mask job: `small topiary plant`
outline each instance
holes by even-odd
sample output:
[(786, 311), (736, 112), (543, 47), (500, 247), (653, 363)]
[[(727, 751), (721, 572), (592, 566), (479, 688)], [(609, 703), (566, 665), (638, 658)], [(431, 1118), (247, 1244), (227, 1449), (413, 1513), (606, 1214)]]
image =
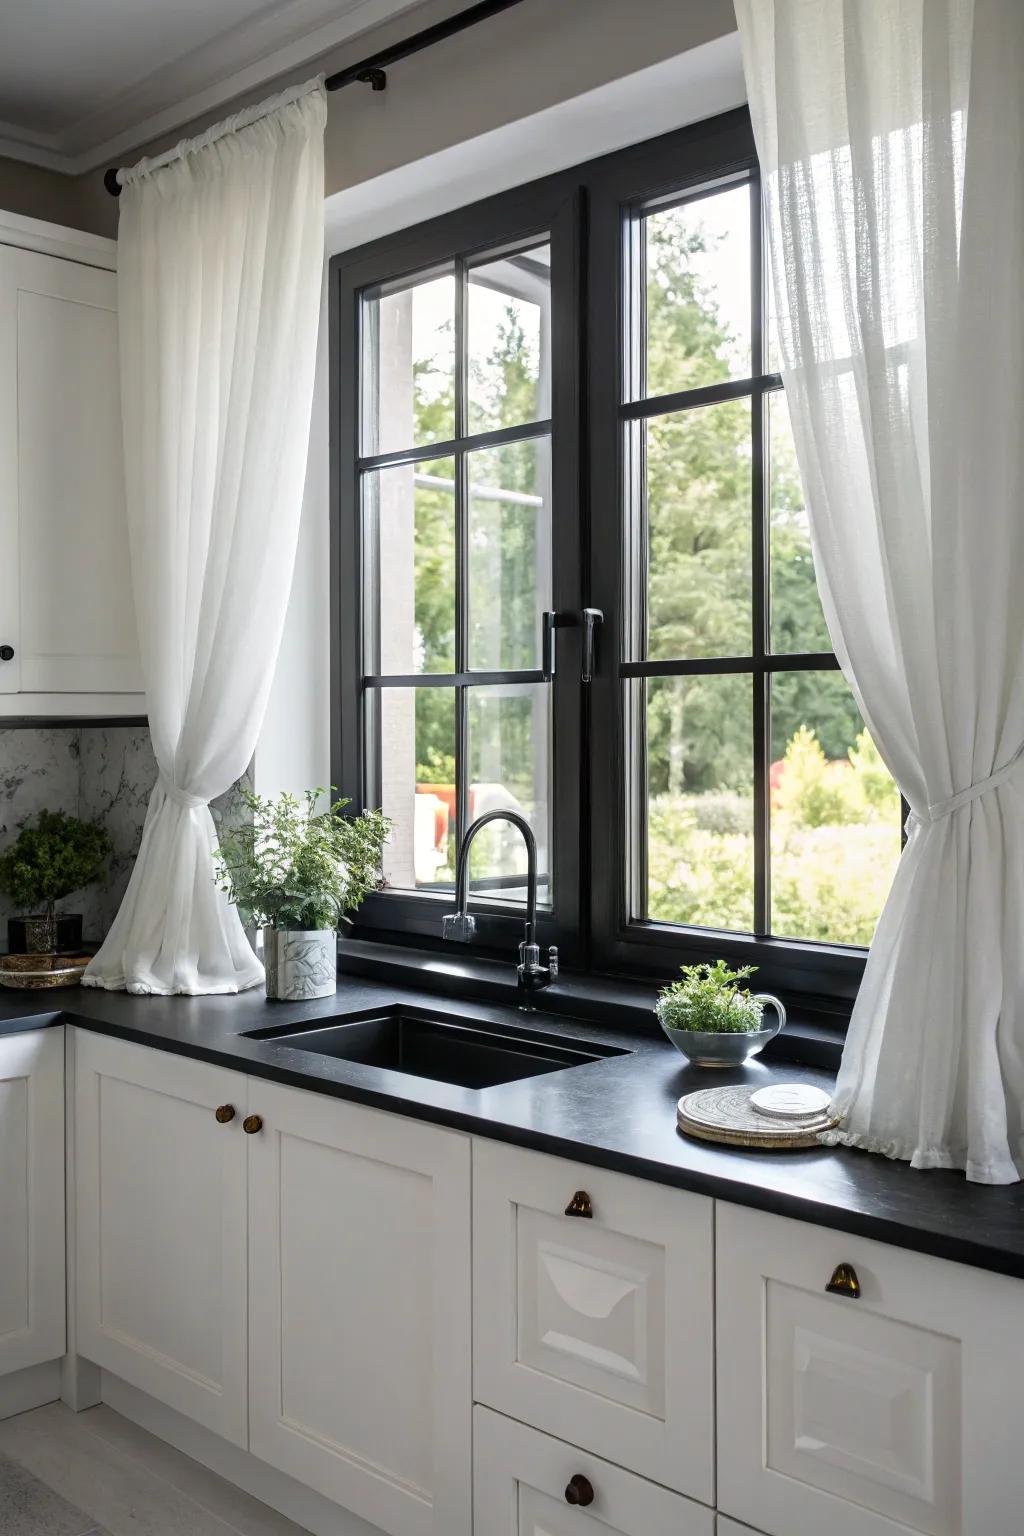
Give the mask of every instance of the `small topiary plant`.
[(711, 964), (706, 963), (681, 967), (681, 978), (663, 989), (658, 1000), (658, 1016), (664, 1026), (673, 1029), (714, 1033), (747, 1033), (761, 1029), (764, 1003), (739, 986), (755, 973), (755, 966), (733, 970), (721, 959)]
[(13, 845), (0, 855), (0, 886), (20, 911), (30, 915), (41, 908), (52, 928), (56, 902), (98, 880), (103, 874), (112, 850), (111, 838), (99, 823), (83, 821), (66, 813), (43, 810), (19, 823), (19, 833)]

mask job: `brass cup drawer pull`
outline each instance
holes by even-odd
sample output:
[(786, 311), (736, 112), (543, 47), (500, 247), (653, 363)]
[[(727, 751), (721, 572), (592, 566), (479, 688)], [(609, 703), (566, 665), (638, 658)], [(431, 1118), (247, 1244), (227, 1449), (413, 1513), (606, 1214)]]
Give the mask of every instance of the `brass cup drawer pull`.
[(251, 1135), (260, 1132), (263, 1127), (263, 1123), (262, 1119), (259, 1115), (253, 1114), (246, 1117), (243, 1121), (243, 1131), (247, 1134)]
[(235, 1107), (230, 1104), (225, 1104), (217, 1107), (215, 1113), (216, 1121), (221, 1124), (226, 1124), (230, 1122), (235, 1118), (236, 1112)]
[(843, 1262), (836, 1266), (825, 1288), (826, 1292), (851, 1299), (858, 1299), (861, 1294), (861, 1288), (858, 1277), (853, 1265)]
[(565, 1216), (589, 1219), (593, 1219), (593, 1210), (590, 1195), (586, 1191), (580, 1190), (575, 1192), (564, 1212)]
[(574, 1474), (565, 1489), (564, 1497), (567, 1503), (574, 1506), (586, 1507), (593, 1503), (595, 1495), (593, 1487), (589, 1480), (582, 1474)]

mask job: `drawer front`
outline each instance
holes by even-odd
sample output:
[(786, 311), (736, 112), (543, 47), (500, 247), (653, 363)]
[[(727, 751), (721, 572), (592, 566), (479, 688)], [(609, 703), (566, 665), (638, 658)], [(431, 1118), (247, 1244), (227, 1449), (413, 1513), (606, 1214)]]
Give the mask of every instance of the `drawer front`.
[[(931, 1536), (964, 1536), (1015, 1529), (1024, 1492), (1021, 1459), (1011, 1429), (1024, 1411), (1024, 1375), (1000, 1357), (999, 1338), (1020, 1337), (1024, 1321), (1024, 1284), (821, 1228), (720, 1204), (717, 1209), (718, 1500), (721, 1510), (777, 1536), (827, 1529), (836, 1536), (904, 1536), (908, 1530)], [(825, 1288), (841, 1263), (852, 1267), (860, 1294), (831, 1294)]]
[[(713, 1500), (713, 1355), (712, 1203), (705, 1198), (545, 1155), (479, 1140), (474, 1143), (474, 1380), (476, 1400), (582, 1446), (646, 1477), (712, 1504)], [(578, 1192), (590, 1216), (566, 1214)]]
[(474, 1416), (474, 1536), (714, 1536), (714, 1516), (709, 1509), (567, 1444), (479, 1406)]

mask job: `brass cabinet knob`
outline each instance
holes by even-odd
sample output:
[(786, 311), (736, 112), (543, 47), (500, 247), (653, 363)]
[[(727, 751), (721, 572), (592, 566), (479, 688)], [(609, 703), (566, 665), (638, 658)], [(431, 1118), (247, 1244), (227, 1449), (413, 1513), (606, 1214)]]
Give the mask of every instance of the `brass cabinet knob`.
[(243, 1121), (243, 1131), (247, 1134), (251, 1135), (260, 1132), (263, 1126), (263, 1122), (261, 1116), (253, 1114), (247, 1116)]
[(590, 1195), (585, 1191), (579, 1190), (574, 1195), (565, 1209), (566, 1216), (590, 1219), (594, 1216)]
[(852, 1299), (860, 1298), (861, 1290), (859, 1280), (853, 1265), (844, 1262), (837, 1265), (834, 1270), (830, 1279), (825, 1288), (826, 1292)]
[(230, 1104), (225, 1104), (217, 1107), (215, 1113), (215, 1117), (218, 1123), (223, 1124), (229, 1123), (235, 1118), (236, 1112), (235, 1107)]
[(593, 1487), (589, 1480), (582, 1474), (575, 1474), (570, 1480), (565, 1490), (564, 1496), (567, 1503), (575, 1506), (586, 1507), (593, 1503), (595, 1495)]

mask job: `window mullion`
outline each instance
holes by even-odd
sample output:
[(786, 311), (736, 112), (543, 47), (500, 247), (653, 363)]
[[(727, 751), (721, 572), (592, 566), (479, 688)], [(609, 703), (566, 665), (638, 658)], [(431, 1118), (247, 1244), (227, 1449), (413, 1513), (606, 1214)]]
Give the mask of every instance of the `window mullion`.
[[(757, 390), (751, 400), (752, 464), (751, 488), (752, 542), (752, 645), (755, 667), (753, 685), (754, 814), (753, 819), (755, 880), (754, 897), (754, 936), (763, 938), (770, 933), (771, 886), (770, 826), (771, 712), (770, 680), (764, 663), (769, 649), (770, 619), (770, 576), (768, 528), (769, 477), (766, 453), (767, 404), (765, 392)], [(760, 181), (753, 175), (749, 183), (751, 260), (751, 367), (757, 377), (764, 374), (764, 281)]]

